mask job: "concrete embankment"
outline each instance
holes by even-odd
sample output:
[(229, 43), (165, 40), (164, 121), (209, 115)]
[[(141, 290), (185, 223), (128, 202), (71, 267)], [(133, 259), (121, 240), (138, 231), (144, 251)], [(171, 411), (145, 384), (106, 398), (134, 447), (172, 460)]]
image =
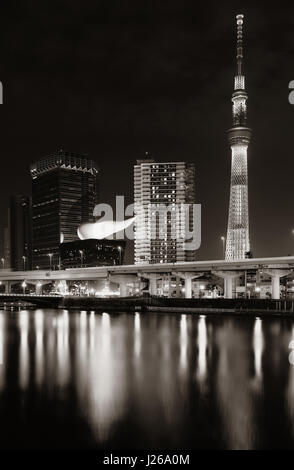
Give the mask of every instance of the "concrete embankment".
[(150, 312), (167, 313), (211, 313), (244, 314), (276, 314), (283, 315), (288, 314), (294, 316), (294, 301), (290, 300), (248, 299), (194, 299), (151, 297), (109, 298), (70, 297), (65, 298), (60, 306), (66, 309), (77, 309), (110, 312), (139, 312), (146, 313)]

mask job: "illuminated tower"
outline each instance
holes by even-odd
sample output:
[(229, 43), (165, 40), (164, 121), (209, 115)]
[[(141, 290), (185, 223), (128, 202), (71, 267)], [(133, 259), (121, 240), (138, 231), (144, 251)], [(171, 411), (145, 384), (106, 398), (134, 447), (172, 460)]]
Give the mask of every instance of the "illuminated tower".
[(245, 90), (245, 78), (242, 74), (242, 62), (243, 54), (242, 39), (243, 33), (242, 29), (243, 25), (243, 15), (237, 15), (237, 74), (234, 79), (234, 91), (232, 95), (232, 109), (233, 125), (228, 132), (228, 138), (232, 153), (231, 174), (230, 199), (226, 246), (226, 260), (245, 259), (246, 252), (250, 252), (249, 231), (248, 196), (247, 150), (251, 135), (251, 130), (247, 126), (247, 94)]

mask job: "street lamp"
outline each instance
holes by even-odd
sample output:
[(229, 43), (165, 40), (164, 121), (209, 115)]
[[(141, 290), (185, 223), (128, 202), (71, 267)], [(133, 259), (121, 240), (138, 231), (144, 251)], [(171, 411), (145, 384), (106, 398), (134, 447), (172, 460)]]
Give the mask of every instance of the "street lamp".
[(49, 256), (50, 264), (50, 272), (52, 269), (52, 261), (53, 253), (49, 253), (48, 256)]
[(119, 254), (119, 263), (121, 266), (122, 262), (122, 247), (120, 246), (118, 246)]
[(221, 236), (221, 240), (223, 245), (223, 257), (225, 260), (225, 244), (226, 238), (225, 236)]
[(25, 294), (26, 285), (27, 285), (25, 281), (24, 280), (22, 284), (23, 290), (23, 294)]
[(2, 265), (2, 269), (5, 269), (5, 259), (3, 258), (1, 258)]
[(81, 256), (81, 267), (83, 267), (83, 262), (84, 254), (84, 250), (82, 249), (80, 250), (79, 251), (79, 252)]
[(22, 256), (23, 262), (23, 269), (25, 272), (26, 268), (26, 256)]

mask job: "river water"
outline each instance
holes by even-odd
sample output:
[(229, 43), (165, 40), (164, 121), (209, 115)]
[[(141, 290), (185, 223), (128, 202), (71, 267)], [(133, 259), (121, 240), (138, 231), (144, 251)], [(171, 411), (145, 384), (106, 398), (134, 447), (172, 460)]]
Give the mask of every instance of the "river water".
[(237, 449), (294, 448), (294, 365), (294, 351), (294, 318), (211, 315), (103, 314), (82, 311), (74, 312), (59, 310), (0, 312), (0, 448), (86, 449)]

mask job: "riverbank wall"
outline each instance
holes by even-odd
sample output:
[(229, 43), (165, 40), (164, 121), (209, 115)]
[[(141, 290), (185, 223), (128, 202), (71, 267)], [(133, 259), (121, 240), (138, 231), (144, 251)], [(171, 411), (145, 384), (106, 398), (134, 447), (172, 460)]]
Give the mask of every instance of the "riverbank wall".
[(234, 313), (238, 314), (243, 313), (261, 313), (292, 314), (294, 317), (294, 300), (288, 300), (252, 299), (194, 299), (154, 297), (105, 298), (76, 297), (65, 297), (60, 306), (66, 309), (80, 309), (89, 311), (116, 312), (139, 312), (146, 313), (150, 312), (159, 313)]

